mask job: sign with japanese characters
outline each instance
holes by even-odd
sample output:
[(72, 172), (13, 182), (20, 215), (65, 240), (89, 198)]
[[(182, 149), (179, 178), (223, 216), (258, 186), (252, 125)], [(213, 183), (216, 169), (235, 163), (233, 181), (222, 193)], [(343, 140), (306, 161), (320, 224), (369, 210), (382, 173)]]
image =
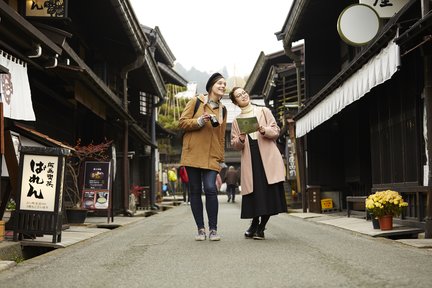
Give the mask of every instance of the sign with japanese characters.
[(56, 147), (20, 146), (20, 154), (18, 182), (16, 199), (17, 201), (17, 208), (14, 214), (14, 230), (13, 237), (14, 241), (22, 240), (25, 235), (43, 235), (48, 234), (52, 235), (52, 242), (55, 243), (61, 241), (62, 219), (63, 184), (65, 171), (65, 157), (70, 154), (70, 150)]
[(86, 161), (85, 164), (84, 189), (109, 189), (110, 179), (110, 162), (106, 162)]
[(87, 209), (109, 209), (110, 200), (111, 174), (111, 162), (106, 162), (87, 161), (85, 164), (84, 181), (82, 199), (83, 207)]
[(359, 3), (364, 4), (365, 4), (371, 7), (376, 11), (380, 18), (390, 18), (392, 17), (404, 7), (409, 1), (410, 0), (360, 0)]
[(66, 12), (67, 4), (67, 0), (25, 0), (25, 16), (34, 17), (44, 17), (59, 18), (63, 18), (67, 17)]
[(297, 175), (296, 174), (295, 152), (295, 144), (291, 142), (292, 141), (288, 139), (288, 146), (287, 144), (288, 156), (287, 163), (288, 171), (287, 176), (288, 180), (295, 180)]
[(30, 210), (37, 211), (54, 212), (55, 207), (57, 183), (59, 159), (57, 156), (36, 155), (24, 154), (23, 158), (22, 171), (21, 193), (20, 200), (20, 210)]

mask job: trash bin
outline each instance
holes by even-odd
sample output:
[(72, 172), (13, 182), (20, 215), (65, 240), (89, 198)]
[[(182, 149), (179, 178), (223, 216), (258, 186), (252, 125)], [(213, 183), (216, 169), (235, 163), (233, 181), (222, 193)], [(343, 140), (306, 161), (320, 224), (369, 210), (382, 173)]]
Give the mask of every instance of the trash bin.
[(308, 206), (309, 212), (314, 213), (319, 213), (323, 212), (321, 210), (321, 187), (319, 186), (307, 186), (307, 188)]

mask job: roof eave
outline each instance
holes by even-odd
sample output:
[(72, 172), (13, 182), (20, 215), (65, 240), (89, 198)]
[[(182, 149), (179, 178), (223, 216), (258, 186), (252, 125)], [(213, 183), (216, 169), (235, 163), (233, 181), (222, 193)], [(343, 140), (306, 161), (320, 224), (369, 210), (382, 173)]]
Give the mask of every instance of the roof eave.
[(302, 17), (304, 10), (305, 6), (312, 0), (294, 0), (291, 7), (290, 11), (285, 22), (283, 32), (282, 31), (277, 34), (281, 39), (283, 38), (283, 47), (290, 47), (290, 43), (301, 39), (297, 39), (296, 33), (298, 29), (298, 23)]
[(258, 58), (250, 75), (245, 85), (245, 90), (249, 92), (251, 92), (256, 84), (256, 82), (258, 79), (262, 71), (262, 69), (266, 62), (266, 57), (263, 51), (262, 53), (262, 50)]
[(160, 70), (166, 74), (170, 79), (167, 81), (165, 81), (165, 82), (173, 84), (180, 86), (186, 87), (188, 82), (180, 75), (173, 69), (165, 64), (161, 62), (158, 62), (158, 66)]

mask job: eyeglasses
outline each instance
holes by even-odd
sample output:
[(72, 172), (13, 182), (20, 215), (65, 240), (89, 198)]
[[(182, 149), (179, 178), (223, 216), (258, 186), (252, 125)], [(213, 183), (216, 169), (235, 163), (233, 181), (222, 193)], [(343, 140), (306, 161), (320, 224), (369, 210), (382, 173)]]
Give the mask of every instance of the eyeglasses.
[(235, 98), (239, 98), (243, 96), (247, 95), (249, 94), (245, 91), (243, 91), (241, 92), (236, 95), (235, 94)]

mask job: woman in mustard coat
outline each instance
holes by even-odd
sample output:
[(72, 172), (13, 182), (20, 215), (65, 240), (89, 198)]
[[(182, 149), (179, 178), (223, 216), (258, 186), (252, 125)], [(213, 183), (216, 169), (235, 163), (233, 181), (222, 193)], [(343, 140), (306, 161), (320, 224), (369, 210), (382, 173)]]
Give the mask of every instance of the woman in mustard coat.
[(218, 202), (216, 182), (216, 178), (224, 161), (224, 150), (226, 123), (226, 109), (220, 101), (225, 93), (226, 87), (226, 82), (223, 76), (218, 73), (214, 73), (209, 79), (207, 83), (206, 88), (208, 95), (200, 95), (190, 100), (187, 104), (179, 120), (179, 128), (184, 130), (182, 151), (180, 165), (186, 167), (189, 178), (190, 192), (190, 200), (191, 208), (198, 230), (195, 240), (200, 241), (206, 240), (207, 236), (204, 223), (203, 214), (203, 204), (201, 195), (204, 189), (206, 200), (206, 207), (209, 225), (209, 240), (214, 241), (220, 240), (217, 230)]
[[(264, 232), (265, 228), (270, 216), (287, 211), (283, 182), (285, 181), (285, 170), (283, 160), (275, 141), (279, 135), (280, 129), (277, 124), (274, 117), (269, 109), (265, 107), (259, 107), (251, 105), (248, 93), (239, 87), (234, 87), (230, 93), (230, 98), (232, 102), (240, 107), (241, 112), (234, 120), (232, 124), (231, 137), (231, 144), (234, 149), (241, 150), (241, 191), (242, 199), (241, 218), (246, 219), (252, 219), (251, 225), (245, 233), (245, 237), (261, 240), (265, 239)], [(241, 132), (238, 122), (238, 118), (248, 118), (256, 116), (258, 123), (257, 131), (247, 134)]]

